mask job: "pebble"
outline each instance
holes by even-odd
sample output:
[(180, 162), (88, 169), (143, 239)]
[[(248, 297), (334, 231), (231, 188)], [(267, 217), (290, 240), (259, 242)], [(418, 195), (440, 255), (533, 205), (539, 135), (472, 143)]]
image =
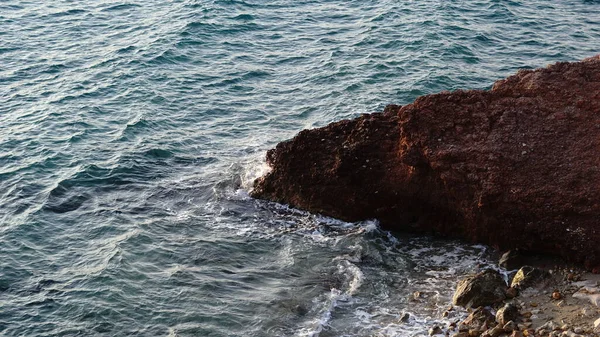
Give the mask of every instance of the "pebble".
[(443, 334), (443, 333), (442, 329), (438, 326), (435, 326), (429, 329), (429, 335), (431, 336), (439, 334)]
[(419, 291), (415, 291), (413, 294), (413, 298), (414, 300), (418, 300), (421, 296), (421, 293)]
[(562, 294), (557, 290), (555, 290), (552, 294), (552, 299), (556, 300), (560, 300), (562, 298)]
[(523, 330), (523, 335), (526, 337), (530, 336), (534, 336), (535, 334), (533, 329), (526, 329), (528, 330)]
[(536, 328), (536, 332), (540, 331), (540, 333), (541, 334), (545, 334), (541, 331), (551, 331), (560, 330), (561, 328), (558, 324), (552, 321), (548, 321), (537, 329)]

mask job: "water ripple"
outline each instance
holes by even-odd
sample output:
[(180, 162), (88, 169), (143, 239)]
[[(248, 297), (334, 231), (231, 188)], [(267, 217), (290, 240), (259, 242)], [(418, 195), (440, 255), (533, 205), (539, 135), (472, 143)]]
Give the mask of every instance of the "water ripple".
[[(461, 88), (483, 88), (518, 69), (542, 66), (560, 60), (575, 60), (597, 54), (600, 35), (600, 3), (596, 1), (486, 1), (450, 2), (428, 1), (325, 1), (185, 0), (173, 2), (100, 1), (83, 4), (64, 0), (45, 3), (11, 1), (0, 3), (0, 205), (0, 334), (10, 336), (133, 335), (166, 336), (324, 336), (421, 335), (449, 299), (449, 287), (457, 276), (489, 261), (485, 247), (381, 233), (374, 222), (349, 224), (248, 198), (252, 179), (264, 172), (264, 151), (301, 130), (379, 110), (388, 103), (405, 104), (422, 94)], [(434, 288), (418, 306), (406, 302), (408, 292)], [(400, 324), (398, 316), (413, 309), (414, 322)]]

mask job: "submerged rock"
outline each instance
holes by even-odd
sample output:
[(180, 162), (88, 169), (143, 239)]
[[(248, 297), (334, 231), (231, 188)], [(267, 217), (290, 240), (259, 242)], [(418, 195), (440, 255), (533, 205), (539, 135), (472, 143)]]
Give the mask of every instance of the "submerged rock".
[(460, 306), (476, 308), (476, 307), (492, 305), (506, 299), (505, 295), (506, 285), (501, 275), (496, 270), (487, 270), (470, 277), (464, 279), (459, 282), (453, 298), (453, 303)]
[(378, 218), (384, 228), (441, 234), (493, 245), (499, 248), (555, 254), (586, 264), (588, 268), (600, 267), (600, 154), (600, 55), (580, 62), (571, 63), (561, 62), (538, 70), (523, 70), (494, 84), (491, 90), (461, 90), (424, 96), (405, 106), (387, 106), (383, 113), (364, 115), (356, 119), (337, 122), (322, 128), (302, 131), (293, 139), (281, 143), (267, 153), (267, 162), (273, 170), (256, 181), (252, 195), (350, 221)]

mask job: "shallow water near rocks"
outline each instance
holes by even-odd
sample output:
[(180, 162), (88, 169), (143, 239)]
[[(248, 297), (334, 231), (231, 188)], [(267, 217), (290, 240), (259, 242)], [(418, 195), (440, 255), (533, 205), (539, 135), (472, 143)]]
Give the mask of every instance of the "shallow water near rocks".
[[(458, 277), (491, 262), (488, 247), (380, 231), (375, 220), (351, 224), (248, 198), (252, 179), (264, 172), (264, 151), (304, 129), (382, 109), (387, 103), (407, 104), (420, 95), (459, 88), (484, 88), (521, 68), (539, 67), (557, 61), (573, 61), (597, 54), (600, 35), (600, 1), (470, 1), (466, 2), (414, 1), (183, 1), (168, 2), (72, 1), (35, 2), (9, 1), (0, 2), (0, 336), (419, 336), (440, 321)], [(407, 323), (399, 320), (404, 312), (412, 314)]]

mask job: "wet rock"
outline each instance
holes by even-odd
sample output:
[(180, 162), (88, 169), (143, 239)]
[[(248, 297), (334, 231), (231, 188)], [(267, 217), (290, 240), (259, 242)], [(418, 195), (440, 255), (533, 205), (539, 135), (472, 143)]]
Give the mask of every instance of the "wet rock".
[(521, 256), (517, 250), (509, 250), (502, 255), (499, 261), (499, 265), (507, 270), (514, 270), (519, 268), (523, 265)]
[(414, 301), (418, 301), (422, 296), (421, 292), (417, 291), (416, 291), (412, 294), (412, 298)]
[(442, 316), (445, 318), (452, 318), (456, 316), (457, 314), (457, 313), (452, 306), (443, 312)]
[(495, 270), (488, 269), (473, 276), (462, 280), (459, 282), (453, 298), (453, 304), (465, 307), (471, 307), (475, 308), (481, 306), (487, 306), (501, 301), (505, 299), (505, 295), (506, 285), (501, 275)]
[(519, 308), (515, 305), (511, 303), (507, 303), (501, 308), (496, 312), (496, 317), (495, 315), (496, 322), (502, 325), (506, 324), (510, 321), (516, 321), (520, 318)]
[(410, 314), (408, 313), (403, 313), (399, 320), (404, 323), (408, 322), (410, 319)]
[(523, 70), (494, 84), (491, 90), (454, 91), (424, 96), (405, 106), (387, 106), (383, 113), (364, 115), (355, 119), (336, 122), (322, 128), (302, 131), (291, 140), (283, 142), (267, 152), (266, 160), (272, 170), (255, 182), (251, 195), (345, 220), (354, 221), (377, 218), (383, 228), (457, 237), (506, 249), (520, 248), (524, 251), (556, 254), (585, 264), (587, 268), (600, 270), (600, 160), (600, 56), (578, 62), (561, 62), (538, 70)]
[(443, 330), (438, 326), (433, 326), (435, 327), (430, 328), (428, 332), (430, 336), (441, 334), (443, 334)]
[(546, 279), (550, 276), (547, 271), (542, 270), (534, 267), (528, 266), (524, 266), (520, 268), (513, 278), (511, 283), (511, 287), (520, 289), (524, 289), (533, 286)]

